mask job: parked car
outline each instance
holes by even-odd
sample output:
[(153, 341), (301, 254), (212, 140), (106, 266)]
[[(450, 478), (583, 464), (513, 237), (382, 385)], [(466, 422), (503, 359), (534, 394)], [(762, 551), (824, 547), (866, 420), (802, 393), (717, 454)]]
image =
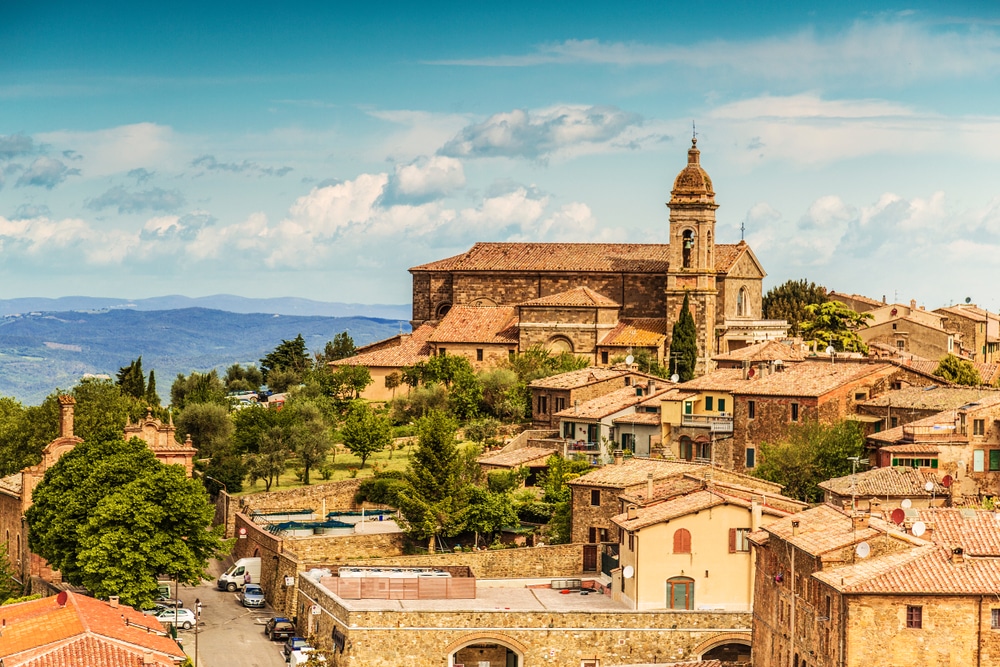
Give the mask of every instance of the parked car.
[(147, 615), (155, 615), (165, 610), (172, 609), (162, 604), (156, 603), (154, 605), (148, 608), (143, 609), (142, 612)]
[(197, 619), (193, 611), (186, 608), (179, 607), (177, 608), (163, 608), (151, 614), (163, 623), (175, 624), (177, 626), (186, 630), (190, 629), (196, 625)]
[(249, 607), (260, 608), (265, 606), (266, 602), (263, 590), (258, 584), (246, 584), (243, 589), (240, 595), (241, 604), (245, 607)]
[[(289, 655), (288, 663), (290, 667), (296, 667), (310, 662), (313, 658), (312, 654), (316, 649), (310, 646), (305, 646)], [(315, 662), (326, 663), (326, 658), (322, 655), (315, 655)]]
[(293, 636), (288, 638), (283, 647), (283, 651), (286, 663), (289, 659), (290, 655), (294, 652), (299, 650), (304, 647), (312, 648), (304, 638), (296, 636)]
[(265, 623), (264, 634), (271, 640), (287, 640), (295, 635), (295, 629), (294, 625), (290, 619), (283, 617), (273, 617)]

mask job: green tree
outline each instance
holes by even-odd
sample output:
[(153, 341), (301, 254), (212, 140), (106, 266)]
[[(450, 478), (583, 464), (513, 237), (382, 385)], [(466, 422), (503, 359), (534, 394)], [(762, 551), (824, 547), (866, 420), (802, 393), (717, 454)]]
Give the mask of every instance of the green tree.
[(346, 330), (335, 335), (334, 339), (327, 343), (324, 352), (324, 360), (327, 362), (334, 361), (354, 356), (356, 352), (356, 347), (353, 339)]
[(465, 529), (475, 531), (475, 539), (478, 547), (480, 533), (487, 536), (487, 542), (492, 542), (492, 537), (504, 527), (520, 525), (511, 495), (509, 491), (496, 492), (473, 485), (469, 490), (469, 503), (465, 513)]
[(463, 526), (462, 515), (465, 507), (463, 490), (461, 484), (460, 459), (455, 440), (456, 424), (446, 413), (435, 411), (420, 420), (417, 425), (419, 435), (417, 448), (411, 453), (409, 470), (407, 476), (409, 488), (406, 494), (401, 496), (400, 510), (407, 524), (409, 533), (414, 539), (428, 539), (428, 549), (433, 553), (435, 540), (438, 535), (451, 536), (461, 531)]
[(165, 466), (157, 461), (145, 442), (135, 437), (127, 442), (119, 438), (87, 440), (62, 456), (47, 472), (34, 491), (32, 507), (27, 512), (30, 548), (60, 570), (65, 580), (87, 588), (100, 598), (117, 594), (126, 605), (150, 604), (157, 592), (157, 575), (176, 577), (183, 583), (195, 585), (203, 579), (209, 559), (224, 555), (227, 546), (221, 539), (223, 527), (210, 528), (214, 510), (201, 483), (187, 478), (181, 466)]
[(176, 421), (176, 438), (182, 442), (189, 434), (200, 456), (208, 458), (215, 456), (217, 452), (228, 450), (234, 431), (233, 420), (225, 407), (216, 403), (194, 403), (188, 405), (180, 414)]
[(123, 393), (138, 399), (144, 399), (146, 396), (146, 386), (145, 377), (142, 368), (142, 356), (133, 361), (127, 366), (120, 368), (117, 374), (117, 383)]
[(763, 317), (769, 319), (788, 320), (791, 335), (799, 335), (801, 331), (801, 323), (812, 319), (813, 315), (806, 310), (806, 306), (825, 303), (828, 299), (826, 288), (809, 281), (803, 279), (788, 281), (772, 288), (765, 294), (762, 301)]
[(546, 462), (546, 470), (541, 473), (538, 484), (543, 490), (543, 501), (554, 505), (554, 512), (548, 525), (548, 529), (551, 543), (556, 544), (570, 543), (571, 539), (571, 521), (572, 517), (571, 508), (571, 490), (567, 482), (579, 476), (590, 469), (590, 465), (586, 461), (567, 459), (557, 454), (553, 454)]
[(161, 401), (156, 388), (155, 371), (151, 369), (149, 373), (145, 396), (145, 401), (151, 406), (159, 406)]
[(831, 425), (825, 425), (815, 421), (808, 421), (790, 428), (783, 439), (775, 443), (761, 443), (759, 461), (753, 472), (755, 476), (783, 485), (785, 495), (807, 502), (822, 502), (824, 492), (817, 486), (820, 482), (850, 474), (852, 469), (850, 457), (862, 457), (864, 453), (864, 437), (859, 421), (844, 420)]
[(217, 371), (213, 369), (207, 373), (192, 372), (189, 376), (178, 374), (171, 388), (171, 405), (173, 409), (181, 411), (189, 404), (198, 403), (215, 403), (228, 407), (230, 403), (226, 389), (219, 377)]
[(978, 370), (972, 362), (965, 360), (959, 358), (953, 354), (947, 354), (939, 363), (933, 374), (955, 384), (973, 386), (978, 386), (982, 384), (981, 376)]
[[(671, 374), (669, 370), (657, 361), (656, 355), (647, 348), (639, 348), (632, 351), (633, 362), (638, 368), (640, 372), (663, 378), (669, 378)], [(611, 363), (623, 363), (628, 355), (618, 355), (611, 359)]]
[(265, 491), (270, 491), (272, 485), (280, 483), (280, 476), (285, 470), (287, 460), (293, 451), (293, 445), (291, 435), (288, 428), (283, 425), (272, 425), (263, 432), (257, 453), (249, 456), (247, 467), (247, 474), (252, 484), (258, 479), (263, 480), (265, 484)]
[(469, 423), (464, 430), (466, 439), (470, 440), (478, 444), (481, 448), (493, 443), (499, 434), (500, 428), (500, 423), (497, 419), (490, 417), (478, 419)]
[(323, 418), (321, 410), (316, 404), (308, 401), (295, 401), (290, 408), (285, 408), (291, 411), (291, 423), (290, 444), (302, 466), (303, 482), (306, 486), (310, 484), (310, 471), (324, 463), (332, 445), (330, 430)]
[(373, 381), (369, 370), (366, 366), (342, 365), (331, 371), (324, 370), (317, 374), (325, 394), (340, 402), (344, 403), (359, 399), (362, 393)]
[(356, 401), (352, 405), (341, 431), (346, 448), (361, 459), (361, 468), (371, 455), (382, 451), (392, 443), (392, 428), (390, 420), (384, 413), (375, 411), (366, 402)]
[(311, 359), (307, 351), (304, 339), (300, 333), (292, 341), (284, 340), (272, 351), (260, 360), (260, 365), (264, 381), (270, 383), (269, 375), (274, 371), (278, 370), (293, 371), (300, 379), (305, 377), (306, 373), (311, 369), (312, 365)]
[(232, 416), (234, 427), (233, 439), (236, 454), (253, 454), (259, 452), (265, 435), (272, 427), (284, 425), (288, 418), (289, 413), (284, 410), (275, 410), (259, 405), (253, 405), (234, 412)]
[(402, 374), (397, 371), (389, 374), (385, 377), (385, 388), (392, 390), (392, 398), (395, 398), (395, 391), (402, 383)]
[(509, 368), (496, 368), (480, 372), (478, 376), (482, 387), (483, 396), (482, 401), (486, 411), (492, 416), (505, 421), (516, 421), (522, 419), (525, 413), (524, 387), (520, 382), (516, 372)]
[(228, 367), (223, 380), (227, 392), (244, 391), (258, 391), (263, 382), (263, 376), (260, 370), (254, 364), (248, 364), (245, 366), (235, 363)]
[(478, 416), (483, 397), (483, 387), (468, 361), (462, 358), (466, 366), (459, 372), (454, 375), (448, 393), (448, 403), (451, 413), (460, 419), (465, 420), (473, 419)]
[(822, 303), (806, 305), (805, 310), (812, 318), (802, 323), (801, 328), (802, 334), (821, 347), (833, 346), (836, 351), (856, 352), (867, 353), (867, 347), (857, 332), (857, 329), (868, 326), (867, 321), (874, 318), (870, 313), (857, 313), (838, 301), (826, 301)]
[(689, 307), (689, 297), (686, 292), (677, 321), (673, 324), (670, 347), (670, 354), (674, 371), (679, 377), (679, 382), (685, 382), (693, 379), (696, 367), (698, 353), (697, 338), (697, 329)]

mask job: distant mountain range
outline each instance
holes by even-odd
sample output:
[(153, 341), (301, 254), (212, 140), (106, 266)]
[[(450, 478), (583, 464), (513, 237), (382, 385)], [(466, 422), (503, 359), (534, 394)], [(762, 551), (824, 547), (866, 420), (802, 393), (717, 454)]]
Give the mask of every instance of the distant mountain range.
[(196, 298), (174, 295), (132, 300), (113, 298), (74, 296), (55, 298), (38, 298), (34, 297), (0, 300), (0, 316), (38, 312), (88, 311), (112, 309), (127, 309), (139, 311), (157, 311), (199, 307), (237, 313), (254, 313), (311, 316), (340, 317), (366, 317), (396, 320), (410, 320), (412, 307), (408, 304), (394, 305), (373, 305), (324, 302), (292, 297), (270, 298), (251, 298), (223, 294)]
[[(8, 309), (13, 302), (20, 313), (0, 317), (0, 395), (14, 397), (25, 404), (36, 404), (56, 388), (69, 389), (85, 374), (114, 374), (141, 354), (144, 370), (156, 370), (158, 392), (164, 403), (169, 402), (170, 387), (177, 374), (225, 368), (234, 363), (253, 364), (282, 341), (292, 339), (302, 333), (310, 352), (319, 351), (338, 333), (347, 330), (358, 347), (409, 330), (409, 306), (359, 306), (308, 301), (304, 299), (244, 299), (240, 297), (224, 296), (199, 299), (172, 297), (134, 301), (69, 297), (62, 299), (19, 299), (1, 302)], [(286, 315), (279, 310), (320, 307), (395, 313), (393, 318), (353, 316)], [(233, 307), (257, 312), (230, 312), (200, 307), (165, 309), (163, 303), (225, 299)], [(73, 306), (73, 310), (52, 311), (53, 304)], [(160, 303), (160, 309), (149, 309), (150, 302)], [(266, 305), (276, 306), (263, 314)]]

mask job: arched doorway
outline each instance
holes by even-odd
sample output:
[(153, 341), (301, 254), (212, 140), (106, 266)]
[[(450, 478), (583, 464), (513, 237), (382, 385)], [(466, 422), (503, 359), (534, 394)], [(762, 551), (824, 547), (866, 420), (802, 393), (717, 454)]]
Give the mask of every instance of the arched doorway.
[(725, 663), (740, 663), (749, 662), (751, 658), (751, 648), (749, 643), (737, 642), (730, 641), (714, 647), (701, 655), (701, 661), (716, 660)]
[(451, 644), (448, 648), (448, 667), (489, 665), (489, 667), (524, 667), (524, 647), (518, 642), (501, 634), (502, 633), (478, 633), (477, 636), (467, 637)]
[(573, 344), (568, 338), (561, 336), (554, 336), (548, 341), (547, 346), (548, 350), (553, 354), (557, 355), (565, 352), (572, 353), (573, 351)]

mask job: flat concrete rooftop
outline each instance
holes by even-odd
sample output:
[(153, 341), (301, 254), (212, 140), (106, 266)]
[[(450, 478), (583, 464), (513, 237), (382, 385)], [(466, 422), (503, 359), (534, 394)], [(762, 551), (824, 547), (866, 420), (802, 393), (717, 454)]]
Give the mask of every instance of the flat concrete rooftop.
[[(476, 599), (396, 600), (372, 599), (344, 599), (335, 595), (320, 582), (320, 586), (349, 611), (502, 611), (559, 612), (574, 611), (593, 612), (600, 611), (623, 612), (632, 610), (623, 603), (614, 601), (611, 596), (592, 591), (585, 595), (578, 590), (565, 594), (550, 588), (527, 588), (524, 579), (510, 580), (511, 585), (504, 585), (506, 580), (477, 580)], [(551, 579), (532, 581), (534, 585), (550, 583)]]

